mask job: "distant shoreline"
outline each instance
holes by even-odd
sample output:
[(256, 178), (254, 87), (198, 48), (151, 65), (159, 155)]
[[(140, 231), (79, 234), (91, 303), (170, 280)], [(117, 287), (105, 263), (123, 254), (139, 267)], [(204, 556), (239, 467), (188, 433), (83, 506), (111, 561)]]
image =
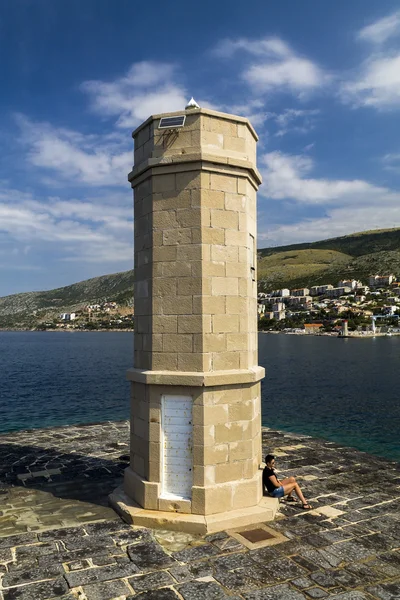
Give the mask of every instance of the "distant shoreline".
[[(371, 334), (367, 333), (363, 334), (352, 333), (347, 336), (340, 336), (335, 333), (310, 333), (294, 332), (258, 330), (258, 333), (272, 335), (300, 336), (317, 337), (324, 337), (348, 339), (372, 339), (378, 337), (396, 337), (400, 336), (400, 333), (395, 332), (393, 333), (379, 333)], [(99, 332), (103, 333), (112, 332), (129, 332), (134, 333), (133, 329), (71, 329), (61, 329), (63, 328), (47, 329), (42, 330), (40, 329), (10, 328), (0, 328), (0, 333), (5, 332), (39, 332), (43, 333), (50, 332), (73, 333), (82, 333)]]
[(363, 334), (353, 332), (346, 336), (341, 336), (335, 333), (311, 333), (293, 332), (275, 331), (271, 331), (259, 330), (258, 333), (266, 334), (281, 335), (299, 336), (316, 337), (328, 337), (342, 339), (372, 339), (378, 337), (396, 337), (400, 336), (400, 332), (386, 333), (361, 333)]
[(75, 329), (65, 329), (61, 328), (49, 329), (51, 328), (46, 329), (16, 328), (0, 328), (0, 332), (38, 332), (42, 333), (51, 332), (74, 333), (105, 332), (103, 333), (112, 332), (134, 332), (133, 329)]

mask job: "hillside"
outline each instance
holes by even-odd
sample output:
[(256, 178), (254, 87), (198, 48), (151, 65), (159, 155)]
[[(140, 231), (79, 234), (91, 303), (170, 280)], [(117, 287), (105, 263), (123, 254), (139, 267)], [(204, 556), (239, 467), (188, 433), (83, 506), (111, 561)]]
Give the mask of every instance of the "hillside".
[(335, 285), (340, 279), (347, 278), (360, 279), (366, 283), (370, 274), (385, 273), (392, 273), (400, 277), (400, 228), (394, 229), (369, 231), (316, 242), (262, 249), (258, 251), (258, 279), (260, 288), (266, 291), (279, 287), (308, 287), (315, 284), (328, 283)]
[[(316, 242), (262, 249), (258, 251), (258, 272), (259, 288), (266, 291), (281, 287), (300, 287), (323, 283), (335, 284), (342, 278), (356, 278), (367, 282), (368, 275), (378, 273), (392, 273), (400, 278), (400, 229), (396, 229), (369, 231)], [(131, 304), (133, 296), (133, 270), (94, 278), (64, 287), (48, 291), (23, 293), (0, 298), (0, 327), (31, 327), (40, 318), (48, 318), (53, 314), (72, 311), (86, 304), (96, 303), (106, 300), (115, 301), (119, 304)]]
[(356, 257), (383, 251), (400, 251), (400, 228), (394, 228), (390, 229), (365, 231), (344, 236), (315, 242), (305, 243), (263, 249), (258, 252), (264, 256), (280, 252), (311, 249), (314, 250), (332, 250)]
[(38, 317), (48, 318), (53, 314), (73, 311), (84, 305), (98, 303), (105, 300), (115, 301), (119, 304), (132, 304), (133, 294), (133, 270), (94, 278), (64, 287), (46, 291), (21, 293), (0, 298), (0, 327), (31, 326)]

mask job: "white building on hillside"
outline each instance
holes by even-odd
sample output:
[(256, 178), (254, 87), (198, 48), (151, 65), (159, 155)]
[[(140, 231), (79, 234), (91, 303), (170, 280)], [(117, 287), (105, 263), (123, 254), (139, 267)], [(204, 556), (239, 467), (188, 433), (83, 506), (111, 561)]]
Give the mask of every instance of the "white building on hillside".
[(285, 288), (278, 290), (274, 290), (271, 295), (271, 296), (276, 297), (286, 297), (290, 296), (290, 290), (286, 288)]
[(310, 290), (310, 295), (313, 296), (322, 295), (326, 294), (327, 290), (331, 290), (333, 289), (333, 285), (329, 284), (325, 285), (320, 285), (312, 286)]
[(325, 293), (328, 297), (332, 297), (337, 298), (343, 295), (351, 292), (351, 288), (346, 286), (344, 287), (339, 287), (330, 289), (325, 292)]
[(293, 296), (309, 296), (310, 292), (311, 291), (307, 288), (297, 288), (299, 289), (294, 289), (290, 291), (290, 295)]
[(356, 288), (362, 287), (362, 282), (358, 281), (354, 279), (350, 279), (348, 280), (342, 280), (338, 282), (337, 287), (350, 287), (352, 291), (353, 290), (358, 289)]
[(378, 275), (370, 276), (369, 279), (369, 286), (372, 287), (380, 287), (384, 286), (391, 285), (396, 279), (394, 275), (390, 274), (391, 275), (383, 275), (385, 276)]
[(60, 319), (64, 321), (72, 321), (76, 319), (76, 313), (63, 313), (61, 314), (60, 315)]

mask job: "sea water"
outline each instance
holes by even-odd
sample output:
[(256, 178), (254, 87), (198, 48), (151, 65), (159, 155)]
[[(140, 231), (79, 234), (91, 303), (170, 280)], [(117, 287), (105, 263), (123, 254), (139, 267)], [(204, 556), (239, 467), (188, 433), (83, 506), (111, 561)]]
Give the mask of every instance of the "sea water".
[[(399, 395), (400, 337), (365, 339), (353, 339), (275, 334), (259, 334), (259, 364), (266, 368), (266, 377), (262, 384), (262, 425), (328, 439), (394, 460), (400, 460), (400, 402)], [(126, 370), (133, 365), (133, 334), (128, 332), (65, 332), (0, 332), (0, 432), (32, 428), (127, 419), (129, 415), (129, 384), (125, 379)]]

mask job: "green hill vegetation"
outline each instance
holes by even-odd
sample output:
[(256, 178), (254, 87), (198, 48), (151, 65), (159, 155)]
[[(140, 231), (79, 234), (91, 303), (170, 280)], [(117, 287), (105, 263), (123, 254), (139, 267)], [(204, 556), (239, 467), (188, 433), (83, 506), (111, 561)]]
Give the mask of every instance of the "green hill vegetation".
[[(263, 249), (258, 251), (258, 277), (260, 290), (267, 291), (278, 288), (308, 287), (315, 284), (328, 283), (335, 285), (341, 279), (355, 278), (366, 282), (370, 274), (393, 274), (400, 278), (400, 228), (395, 229), (368, 231), (322, 241)], [(94, 278), (64, 287), (48, 291), (22, 293), (0, 298), (0, 327), (34, 327), (37, 322), (63, 312), (71, 312), (89, 304), (100, 303), (105, 300), (114, 301), (121, 305), (133, 305), (133, 270)]]
[(277, 288), (286, 287), (290, 288), (301, 287), (307, 287), (323, 283), (336, 285), (339, 280), (352, 278), (361, 280), (367, 283), (368, 275), (392, 273), (400, 278), (400, 228), (394, 229), (367, 231), (345, 236), (316, 242), (262, 249), (258, 251), (258, 279), (260, 289), (266, 291)]
[(120, 305), (133, 305), (133, 270), (94, 278), (67, 286), (47, 291), (31, 292), (16, 294), (0, 298), (0, 328), (13, 327), (33, 327), (40, 321), (51, 319), (56, 315), (65, 312), (73, 312), (89, 304), (101, 303), (107, 300), (116, 302)]

